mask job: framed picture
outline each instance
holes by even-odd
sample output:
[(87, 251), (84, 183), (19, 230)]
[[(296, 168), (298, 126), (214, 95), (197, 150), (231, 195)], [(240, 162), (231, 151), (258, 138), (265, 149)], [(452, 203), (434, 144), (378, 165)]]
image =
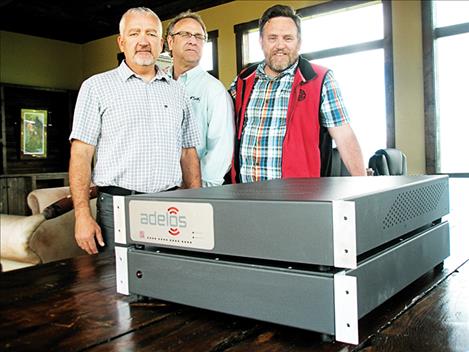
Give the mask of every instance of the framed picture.
[(21, 109), (21, 156), (24, 158), (47, 158), (47, 110)]

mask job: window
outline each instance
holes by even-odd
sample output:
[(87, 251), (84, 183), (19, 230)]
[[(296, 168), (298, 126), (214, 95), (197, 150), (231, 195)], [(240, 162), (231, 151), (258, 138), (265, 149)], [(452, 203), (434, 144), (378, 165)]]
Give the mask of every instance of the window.
[(206, 71), (212, 71), (213, 69), (213, 44), (211, 41), (207, 41), (204, 45), (204, 49), (200, 64)]
[(466, 134), (469, 129), (469, 121), (466, 103), (468, 94), (467, 85), (469, 78), (469, 69), (467, 65), (469, 61), (469, 2), (461, 1), (432, 1), (430, 2), (422, 2), (424, 52), (428, 55), (424, 57), (425, 83), (425, 113), (426, 135), (426, 161), (428, 173), (436, 173), (459, 174), (465, 176), (469, 176), (469, 159), (463, 156), (465, 151), (469, 149), (469, 139)]
[(219, 74), (218, 63), (218, 52), (217, 48), (218, 36), (218, 30), (208, 32), (208, 39), (204, 46), (204, 49), (200, 64), (207, 72), (211, 74), (218, 79)]
[[(302, 17), (302, 43), (301, 54), (312, 62), (325, 66), (333, 70), (334, 74), (340, 85), (347, 108), (351, 117), (353, 127), (362, 148), (365, 161), (379, 148), (394, 147), (394, 107), (392, 61), (392, 54), (390, 2), (364, 1), (327, 2), (326, 3), (298, 10), (298, 14)], [(235, 26), (237, 42), (238, 70), (249, 64), (263, 60), (263, 54), (258, 41), (259, 35), (258, 20)]]

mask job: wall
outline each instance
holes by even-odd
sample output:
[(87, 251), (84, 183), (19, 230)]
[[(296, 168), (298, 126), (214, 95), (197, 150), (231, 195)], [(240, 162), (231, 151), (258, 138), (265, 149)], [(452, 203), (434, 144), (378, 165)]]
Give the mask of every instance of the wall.
[(117, 66), (117, 55), (120, 51), (117, 44), (117, 35), (112, 36), (90, 42), (83, 45), (83, 78), (87, 78), (95, 74), (111, 69)]
[[(66, 88), (70, 87), (78, 88), (82, 80), (76, 76), (79, 71), (82, 79), (117, 66), (116, 55), (119, 51), (116, 42), (116, 36), (111, 36), (85, 44), (82, 46), (36, 38), (7, 33), (5, 42), (3, 37), (5, 32), (1, 32), (0, 40), (7, 44), (1, 44), (0, 63), (2, 67), (0, 81), (25, 84)], [(420, 1), (392, 1), (395, 99), (396, 147), (401, 149), (407, 154), (409, 162), (409, 173), (414, 174), (425, 173), (425, 167), (422, 56)], [(200, 11), (208, 30), (218, 29), (219, 63), (220, 80), (228, 87), (236, 73), (236, 61), (234, 25), (258, 19), (264, 10), (277, 2), (273, 1), (249, 1), (239, 0)], [(281, 1), (298, 9), (318, 3), (320, 1)], [(81, 49), (81, 68), (78, 57)], [(163, 22), (165, 29), (169, 21)], [(29, 58), (39, 56), (35, 61)], [(44, 47), (48, 48), (44, 54)], [(66, 54), (67, 60), (63, 59)]]
[(392, 1), (393, 29), (394, 78), (396, 147), (404, 151), (409, 159), (409, 174), (425, 174), (425, 150), (423, 80), (423, 59), (421, 17), (421, 6), (420, 1)]
[(83, 77), (82, 46), (77, 44), (14, 33), (4, 31), (0, 31), (0, 82), (5, 83), (55, 88), (78, 89)]

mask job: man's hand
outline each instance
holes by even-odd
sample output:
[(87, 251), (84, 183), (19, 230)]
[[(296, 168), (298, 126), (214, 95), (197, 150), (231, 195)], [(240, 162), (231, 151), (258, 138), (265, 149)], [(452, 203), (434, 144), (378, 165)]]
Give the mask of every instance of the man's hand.
[(101, 246), (104, 246), (101, 230), (99, 226), (91, 215), (91, 211), (89, 201), (91, 194), (90, 190), (91, 174), (91, 162), (95, 151), (95, 147), (78, 140), (73, 140), (71, 148), (71, 155), (69, 173), (70, 188), (75, 210), (75, 236), (78, 246), (84, 250), (89, 254), (94, 254), (98, 253), (95, 238)]
[(78, 246), (84, 250), (89, 254), (97, 254), (98, 250), (96, 244), (97, 241), (102, 248), (105, 244), (102, 236), (101, 229), (92, 216), (88, 215), (89, 216), (84, 215), (82, 216), (77, 216), (75, 226), (75, 238)]

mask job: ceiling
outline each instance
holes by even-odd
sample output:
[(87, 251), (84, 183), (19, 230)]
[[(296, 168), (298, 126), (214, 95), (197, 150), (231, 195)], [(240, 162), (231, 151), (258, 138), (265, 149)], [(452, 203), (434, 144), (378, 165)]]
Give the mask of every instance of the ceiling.
[(199, 11), (203, 9), (232, 1), (230, 0), (115, 0), (0, 0), (0, 30), (8, 31), (59, 40), (81, 44), (118, 33), (118, 23), (123, 13), (131, 7), (145, 6), (155, 11), (162, 21), (169, 19), (181, 12), (186, 10)]

